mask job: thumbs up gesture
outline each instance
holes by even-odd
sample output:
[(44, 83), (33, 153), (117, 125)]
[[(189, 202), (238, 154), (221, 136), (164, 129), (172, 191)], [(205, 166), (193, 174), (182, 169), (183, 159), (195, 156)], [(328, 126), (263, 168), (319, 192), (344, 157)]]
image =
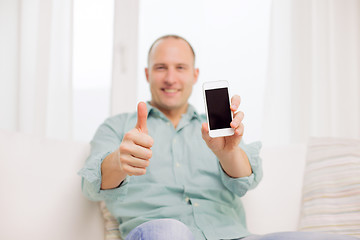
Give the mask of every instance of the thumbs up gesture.
[(137, 110), (137, 123), (135, 127), (137, 129), (141, 132), (147, 133), (147, 108), (145, 103), (144, 102), (140, 102), (138, 105)]
[(128, 175), (143, 175), (146, 173), (146, 169), (149, 165), (149, 160), (152, 156), (152, 152), (151, 148), (153, 145), (153, 141), (152, 137), (148, 135), (147, 124), (147, 110), (145, 102), (139, 102), (137, 109), (137, 123), (135, 128), (126, 133), (119, 148), (119, 152), (120, 170)]

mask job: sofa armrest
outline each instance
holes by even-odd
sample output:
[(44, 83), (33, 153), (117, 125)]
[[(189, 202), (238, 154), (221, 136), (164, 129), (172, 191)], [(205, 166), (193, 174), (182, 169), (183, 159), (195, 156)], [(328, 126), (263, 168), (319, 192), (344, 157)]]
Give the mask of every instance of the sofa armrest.
[(104, 226), (100, 210), (97, 203), (90, 202), (81, 195), (81, 180), (77, 173), (89, 152), (89, 144), (76, 142), (52, 140), (24, 134), (0, 131), (0, 188), (2, 192), (0, 200), (0, 223), (3, 227), (0, 233), (0, 239), (51, 239), (55, 240), (74, 239), (94, 240), (104, 239)]
[(268, 146), (264, 145), (260, 155), (262, 159), (264, 176), (257, 188), (248, 192), (243, 199), (244, 206), (246, 212), (248, 229), (253, 233), (258, 234), (264, 234), (273, 232), (288, 231), (295, 231), (297, 227), (299, 216), (303, 177), (306, 155), (306, 144), (290, 145)]

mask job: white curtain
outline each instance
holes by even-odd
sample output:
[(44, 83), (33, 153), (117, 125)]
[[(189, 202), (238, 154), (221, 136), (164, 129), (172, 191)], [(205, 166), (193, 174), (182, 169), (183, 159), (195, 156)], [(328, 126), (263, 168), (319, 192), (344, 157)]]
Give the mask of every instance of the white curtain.
[(264, 131), (263, 142), (269, 144), (294, 143), (306, 143), (311, 136), (322, 136), (360, 138), (360, 1), (356, 0), (273, 0), (270, 34), (269, 66), (265, 100)]
[(1, 38), (0, 46), (2, 53), (0, 57), (1, 69), (0, 73), (1, 113), (0, 128), (48, 137), (62, 139), (71, 139), (72, 133), (72, 96), (71, 92), (72, 46), (72, 0), (2, 0), (0, 4), (1, 18), (0, 24)]

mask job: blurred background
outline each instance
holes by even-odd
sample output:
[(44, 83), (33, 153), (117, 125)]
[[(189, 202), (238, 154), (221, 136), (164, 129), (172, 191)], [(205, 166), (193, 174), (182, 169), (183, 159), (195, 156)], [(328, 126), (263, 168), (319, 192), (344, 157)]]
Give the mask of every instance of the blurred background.
[(122, 112), (135, 111), (137, 102), (150, 100), (149, 88), (144, 73), (148, 49), (154, 40), (165, 34), (179, 34), (191, 42), (196, 54), (196, 66), (200, 68), (199, 82), (195, 85), (190, 101), (200, 113), (205, 112), (201, 89), (203, 81), (229, 80), (231, 94), (238, 94), (242, 97), (241, 109), (245, 114), (245, 142), (260, 140), (265, 144), (272, 145), (288, 143), (306, 143), (310, 136), (360, 138), (360, 0), (181, 0), (5, 0), (0, 1), (0, 129), (15, 131), (63, 140), (90, 141), (98, 126), (108, 117)]

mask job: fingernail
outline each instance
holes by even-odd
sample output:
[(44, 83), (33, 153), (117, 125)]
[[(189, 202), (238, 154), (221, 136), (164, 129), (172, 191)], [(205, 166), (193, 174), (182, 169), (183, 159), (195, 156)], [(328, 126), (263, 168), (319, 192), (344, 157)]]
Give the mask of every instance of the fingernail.
[(236, 109), (237, 107), (237, 106), (233, 104), (232, 103), (231, 108)]

